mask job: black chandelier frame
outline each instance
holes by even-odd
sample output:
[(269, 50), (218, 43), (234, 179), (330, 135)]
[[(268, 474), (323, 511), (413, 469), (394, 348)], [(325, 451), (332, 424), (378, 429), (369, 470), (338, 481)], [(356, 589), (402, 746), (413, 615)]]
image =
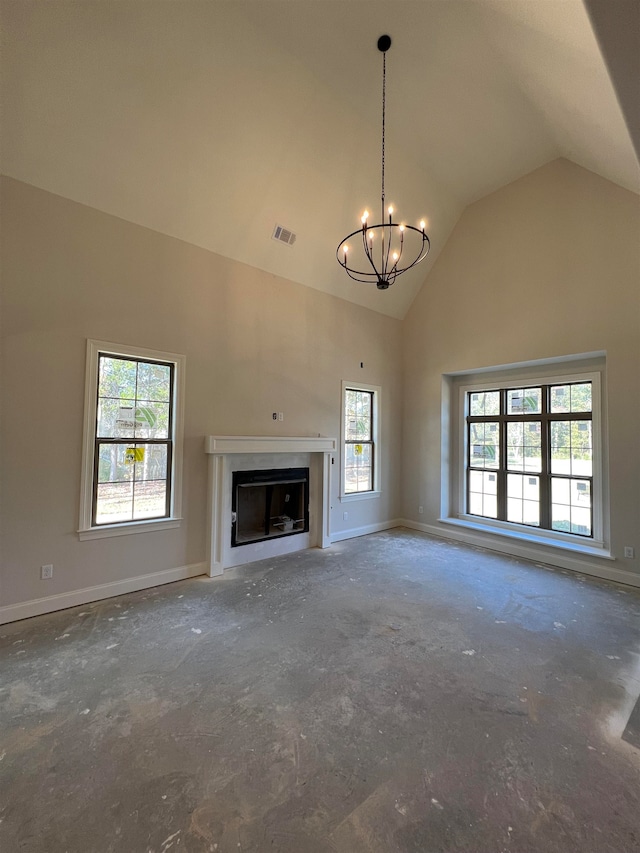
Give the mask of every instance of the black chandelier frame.
[[(430, 241), (422, 221), (419, 228), (406, 224), (393, 222), (393, 210), (390, 206), (387, 212), (388, 218), (385, 222), (385, 132), (386, 110), (386, 53), (391, 44), (391, 38), (385, 34), (378, 39), (377, 47), (383, 54), (382, 123), (382, 138), (381, 223), (374, 225), (368, 225), (368, 212), (362, 218), (362, 227), (347, 235), (339, 244), (336, 251), (336, 259), (354, 281), (365, 283), (375, 282), (378, 289), (384, 290), (393, 284), (399, 275), (411, 269), (423, 260), (430, 250)], [(362, 240), (362, 246), (366, 260), (370, 267), (363, 270), (350, 266), (348, 262), (348, 241), (359, 236)], [(419, 246), (419, 250), (410, 263), (402, 264), (405, 232), (417, 234), (421, 243), (411, 242)], [(376, 265), (374, 255), (380, 243), (380, 269)], [(397, 248), (392, 249), (392, 242), (395, 235)]]

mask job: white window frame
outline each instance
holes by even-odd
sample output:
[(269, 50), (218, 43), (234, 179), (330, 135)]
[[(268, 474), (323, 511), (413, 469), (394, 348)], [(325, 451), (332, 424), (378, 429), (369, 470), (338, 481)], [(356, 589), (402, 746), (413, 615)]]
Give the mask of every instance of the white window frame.
[[(381, 395), (381, 386), (358, 382), (351, 382), (343, 380), (341, 386), (340, 471), (339, 502), (350, 502), (360, 500), (379, 498), (381, 494), (380, 447), (381, 431), (380, 427)], [(346, 454), (345, 450), (346, 436), (345, 424), (346, 404), (346, 390), (365, 391), (373, 394), (373, 413), (372, 438), (374, 451), (373, 458), (373, 490), (349, 493), (345, 492), (345, 476)]]
[[(474, 530), (609, 558), (609, 531), (608, 482), (606, 414), (603, 407), (605, 368), (590, 366), (581, 371), (578, 356), (568, 363), (548, 361), (540, 363), (540, 372), (532, 372), (531, 365), (509, 366), (475, 372), (471, 375), (459, 374), (447, 377), (453, 384), (448, 386), (454, 399), (443, 398), (443, 425), (450, 420), (448, 448), (451, 452), (444, 456), (448, 444), (443, 434), (443, 458), (452, 458), (452, 468), (443, 465), (441, 522), (454, 524)], [(466, 512), (467, 434), (466, 423), (469, 392), (481, 390), (486, 391), (590, 381), (592, 385), (593, 475), (592, 479), (593, 537), (588, 537), (472, 515)], [(583, 356), (585, 362), (591, 357), (603, 357), (599, 352)]]
[[(111, 537), (179, 527), (182, 519), (182, 476), (183, 452), (185, 356), (156, 350), (89, 339), (87, 343), (83, 432), (82, 469), (80, 495), (80, 513), (78, 535), (81, 540)], [(92, 512), (95, 442), (96, 429), (99, 357), (104, 355), (170, 363), (174, 368), (173, 395), (173, 429), (172, 440), (173, 444), (171, 481), (170, 516), (158, 519), (152, 519), (114, 524), (92, 525)]]

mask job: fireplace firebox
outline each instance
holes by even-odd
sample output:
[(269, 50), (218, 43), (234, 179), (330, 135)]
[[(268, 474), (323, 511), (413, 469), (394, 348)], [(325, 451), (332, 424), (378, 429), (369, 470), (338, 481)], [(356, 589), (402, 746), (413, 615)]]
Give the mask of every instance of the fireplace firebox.
[(283, 468), (266, 470), (238, 471), (232, 473), (232, 524), (231, 543), (232, 547), (303, 533), (309, 531), (309, 468)]

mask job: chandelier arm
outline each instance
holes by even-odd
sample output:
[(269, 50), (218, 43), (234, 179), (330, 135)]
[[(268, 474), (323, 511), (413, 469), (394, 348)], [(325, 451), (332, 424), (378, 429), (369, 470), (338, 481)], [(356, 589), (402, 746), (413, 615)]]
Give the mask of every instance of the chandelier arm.
[(398, 274), (397, 273), (397, 268), (401, 258), (402, 251), (401, 248), (398, 252), (398, 256), (395, 260), (393, 265), (390, 272)]
[[(365, 239), (369, 230), (375, 232), (388, 227), (391, 233), (394, 228), (401, 228), (398, 224), (383, 223), (369, 226), (365, 229), (359, 229), (353, 232), (343, 239), (336, 249), (336, 259), (353, 280), (365, 283), (376, 281), (386, 278), (392, 284), (397, 276), (411, 269), (425, 258), (430, 248), (430, 241), (427, 235), (421, 230), (412, 226), (404, 226), (405, 232), (401, 232), (399, 257), (392, 267), (387, 269), (385, 273), (379, 273), (375, 266), (369, 245)], [(341, 257), (341, 251), (348, 241), (359, 235), (363, 240), (363, 251), (372, 271), (355, 269), (348, 266), (348, 261), (346, 256)], [(407, 232), (413, 232), (421, 238), (420, 248), (413, 261), (405, 266), (400, 266), (400, 259), (405, 254), (404, 237)]]
[(402, 257), (404, 245), (404, 233), (402, 229), (400, 231), (400, 246), (398, 254), (398, 257), (394, 266), (397, 268), (398, 264), (399, 264)]
[(371, 273), (360, 273), (362, 274), (377, 278), (379, 278), (379, 274), (375, 265), (372, 254), (372, 246), (370, 250), (370, 248), (366, 238), (368, 230), (373, 230), (371, 229), (367, 229), (365, 225), (362, 230), (363, 240), (363, 244), (365, 255), (369, 262), (372, 268), (373, 272)]
[[(391, 250), (393, 227), (392, 218), (392, 214), (389, 214), (389, 237), (386, 254), (386, 258), (384, 264), (384, 274), (386, 275), (389, 268), (389, 258)], [(392, 268), (395, 264), (395, 261), (392, 266)]]

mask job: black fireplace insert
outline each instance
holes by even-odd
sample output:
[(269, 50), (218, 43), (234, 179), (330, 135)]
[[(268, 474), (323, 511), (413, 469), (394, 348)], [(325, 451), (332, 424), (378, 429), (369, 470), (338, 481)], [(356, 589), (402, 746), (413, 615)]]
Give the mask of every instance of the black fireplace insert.
[(309, 468), (283, 468), (266, 470), (238, 471), (232, 473), (232, 526), (231, 547), (308, 532), (309, 528)]

